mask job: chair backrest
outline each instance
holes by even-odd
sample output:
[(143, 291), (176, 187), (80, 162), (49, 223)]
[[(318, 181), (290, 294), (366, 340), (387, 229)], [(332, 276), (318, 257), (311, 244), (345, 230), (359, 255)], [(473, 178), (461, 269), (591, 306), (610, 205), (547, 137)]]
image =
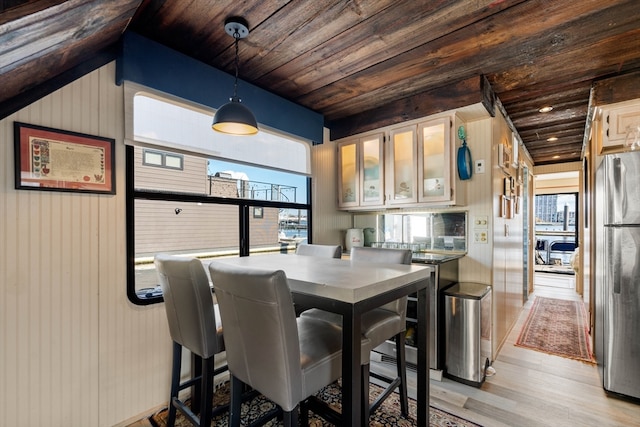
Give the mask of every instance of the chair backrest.
[(254, 388), (286, 410), (291, 410), (304, 398), (303, 391), (299, 341), (296, 318), (292, 298), (285, 273), (280, 270), (264, 270), (233, 266), (213, 261), (208, 266), (218, 301), (225, 334), (225, 343), (228, 368), (232, 375)]
[(314, 256), (328, 258), (341, 258), (342, 254), (342, 247), (339, 245), (330, 245), (308, 244), (299, 244), (296, 250), (296, 255)]
[(350, 259), (354, 261), (401, 264), (411, 264), (412, 258), (412, 251), (408, 249), (374, 248), (370, 247), (351, 247)]
[(203, 358), (208, 358), (223, 350), (222, 337), (217, 325), (213, 298), (204, 266), (201, 261), (195, 258), (164, 254), (157, 254), (154, 260), (165, 303), (165, 309), (172, 340), (180, 344)]
[[(355, 262), (385, 263), (402, 264), (411, 264), (412, 258), (412, 251), (408, 249), (375, 248), (369, 247), (351, 247), (350, 259)], [(380, 307), (399, 314), (404, 318), (406, 315), (407, 297), (391, 302)]]

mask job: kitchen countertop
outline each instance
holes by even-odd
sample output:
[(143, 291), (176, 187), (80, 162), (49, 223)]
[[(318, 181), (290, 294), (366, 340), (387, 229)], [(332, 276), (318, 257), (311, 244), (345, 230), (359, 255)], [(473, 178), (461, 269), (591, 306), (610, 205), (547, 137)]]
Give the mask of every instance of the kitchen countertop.
[(412, 258), (412, 262), (414, 263), (437, 264), (441, 264), (446, 262), (464, 257), (466, 255), (463, 253), (454, 253), (450, 254), (436, 253), (413, 253)]

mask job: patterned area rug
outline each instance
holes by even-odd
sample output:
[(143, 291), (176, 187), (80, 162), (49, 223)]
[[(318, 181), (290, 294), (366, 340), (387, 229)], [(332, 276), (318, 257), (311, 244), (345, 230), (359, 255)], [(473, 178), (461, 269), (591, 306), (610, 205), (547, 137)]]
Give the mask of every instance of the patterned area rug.
[(595, 363), (591, 350), (587, 324), (587, 316), (583, 302), (540, 297), (536, 297), (532, 307), (515, 345), (528, 348), (547, 353), (590, 363)]
[[(415, 425), (416, 413), (416, 401), (409, 398), (409, 417), (405, 418), (400, 413), (399, 394), (393, 393), (371, 417), (370, 426), (381, 427), (390, 426), (407, 427)], [(480, 427), (479, 425), (444, 411), (430, 406), (430, 427)], [(244, 426), (258, 419), (261, 414), (275, 407), (272, 402), (262, 396), (258, 396), (252, 400), (242, 405), (242, 421)], [(335, 409), (341, 411), (341, 398), (340, 383), (337, 382), (321, 390), (318, 395), (322, 400), (328, 403)], [(220, 405), (228, 402), (230, 389), (227, 381), (215, 392), (214, 405)], [(151, 417), (150, 422), (156, 427), (166, 427), (167, 410), (165, 409)], [(310, 412), (310, 418), (309, 425), (313, 427), (330, 426), (328, 422)], [(212, 426), (228, 426), (228, 413), (223, 413), (212, 421)], [(176, 427), (187, 427), (192, 425), (178, 412)], [(372, 383), (370, 395), (371, 402), (381, 393), (382, 389)], [(274, 420), (266, 424), (266, 426), (276, 426), (281, 424)]]

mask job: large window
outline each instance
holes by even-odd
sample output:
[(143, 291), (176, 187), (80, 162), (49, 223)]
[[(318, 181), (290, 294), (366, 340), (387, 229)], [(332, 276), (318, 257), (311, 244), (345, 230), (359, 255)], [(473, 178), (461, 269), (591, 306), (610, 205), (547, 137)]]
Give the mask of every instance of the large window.
[(535, 208), (536, 260), (537, 268), (542, 265), (568, 269), (572, 255), (578, 245), (578, 193), (560, 193), (556, 194), (535, 195)]
[(153, 166), (183, 170), (183, 161), (184, 157), (182, 155), (155, 150), (145, 149), (143, 152), (143, 164), (147, 166)]
[[(147, 304), (162, 301), (162, 294), (158, 284), (153, 258), (159, 252), (200, 257), (204, 262), (219, 257), (258, 255), (266, 253), (295, 251), (297, 244), (307, 240), (310, 218), (309, 177), (299, 171), (307, 171), (308, 153), (304, 143), (281, 135), (269, 136), (271, 142), (262, 145), (260, 138), (236, 137), (235, 144), (243, 145), (250, 154), (245, 162), (237, 157), (243, 152), (234, 148), (233, 159), (222, 158), (224, 149), (215, 150), (218, 135), (210, 129), (211, 115), (206, 115), (205, 134), (200, 127), (201, 112), (154, 99), (151, 108), (146, 97), (142, 103), (134, 102), (134, 113), (142, 111), (135, 119), (136, 124), (133, 139), (127, 148), (127, 243), (128, 269), (127, 292), (131, 301), (137, 304)], [(212, 139), (208, 153), (200, 153), (197, 145), (203, 145), (202, 138)], [(256, 154), (262, 152), (268, 167), (255, 164)], [(283, 159), (287, 159), (295, 171), (283, 170)], [(164, 130), (172, 119), (180, 132), (170, 127)], [(153, 127), (157, 117), (162, 117), (162, 126)], [(191, 138), (197, 139), (198, 143), (187, 149)], [(270, 158), (280, 157), (277, 169)], [(146, 119), (152, 109), (155, 113), (156, 119)], [(187, 130), (192, 126), (199, 126), (193, 134)], [(168, 114), (161, 111), (165, 106), (172, 111)], [(220, 156), (212, 156), (210, 151), (215, 151)], [(291, 149), (298, 153), (291, 157)], [(174, 139), (175, 144), (166, 142)]]

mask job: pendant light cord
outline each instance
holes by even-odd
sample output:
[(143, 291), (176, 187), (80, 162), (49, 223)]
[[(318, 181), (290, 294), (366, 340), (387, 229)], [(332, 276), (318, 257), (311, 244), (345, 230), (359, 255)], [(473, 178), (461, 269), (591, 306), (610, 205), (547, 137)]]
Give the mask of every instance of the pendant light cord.
[(240, 35), (237, 29), (233, 34), (235, 46), (235, 58), (234, 62), (235, 68), (234, 94), (233, 93), (234, 100), (237, 99), (237, 87), (238, 83), (239, 65), (239, 52), (238, 43), (240, 36)]

